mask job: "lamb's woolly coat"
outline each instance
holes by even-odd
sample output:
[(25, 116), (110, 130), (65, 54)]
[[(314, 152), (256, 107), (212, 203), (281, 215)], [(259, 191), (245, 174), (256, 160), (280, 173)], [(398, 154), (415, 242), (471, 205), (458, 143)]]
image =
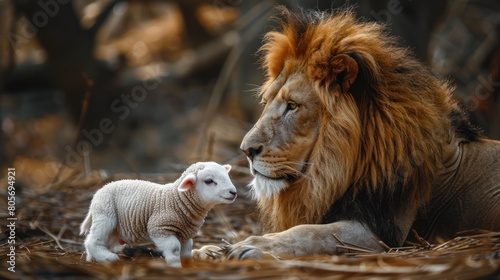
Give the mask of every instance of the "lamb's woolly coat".
[[(194, 191), (179, 192), (177, 189), (178, 181), (171, 184), (163, 185), (141, 180), (120, 180), (122, 181), (109, 183), (95, 193), (90, 208), (90, 213), (108, 215), (117, 221), (116, 233), (118, 238), (129, 244), (140, 243), (150, 241), (150, 237), (169, 235), (176, 235), (181, 243), (193, 237), (203, 224), (206, 216), (210, 208), (204, 207), (198, 193)], [(165, 210), (170, 208), (172, 211)]]

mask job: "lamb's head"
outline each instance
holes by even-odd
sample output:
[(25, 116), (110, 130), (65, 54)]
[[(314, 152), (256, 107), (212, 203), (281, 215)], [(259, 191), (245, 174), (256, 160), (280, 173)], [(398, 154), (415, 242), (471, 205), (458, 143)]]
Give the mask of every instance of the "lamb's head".
[(195, 191), (199, 193), (199, 196), (203, 203), (207, 205), (212, 205), (224, 203), (227, 204), (231, 203), (235, 200), (237, 192), (235, 187), (231, 181), (228, 174), (231, 168), (231, 165), (220, 165), (214, 162), (199, 162), (190, 166), (184, 173), (181, 178), (181, 181), (178, 187), (178, 191), (187, 191), (194, 188)]

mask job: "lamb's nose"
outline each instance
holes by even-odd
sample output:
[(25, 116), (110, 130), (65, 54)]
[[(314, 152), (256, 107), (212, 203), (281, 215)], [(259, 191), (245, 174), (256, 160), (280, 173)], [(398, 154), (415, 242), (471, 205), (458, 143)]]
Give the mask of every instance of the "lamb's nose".
[(229, 191), (231, 195), (232, 194), (234, 196), (238, 195), (237, 194), (237, 192), (235, 191)]
[(261, 153), (263, 149), (263, 147), (262, 145), (258, 147), (250, 147), (242, 151), (246, 154), (245, 155), (250, 159), (254, 159), (253, 158)]

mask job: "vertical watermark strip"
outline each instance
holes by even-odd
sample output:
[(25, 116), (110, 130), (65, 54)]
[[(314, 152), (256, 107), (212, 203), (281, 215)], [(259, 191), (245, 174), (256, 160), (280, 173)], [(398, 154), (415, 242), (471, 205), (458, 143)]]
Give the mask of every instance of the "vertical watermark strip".
[(7, 241), (10, 246), (7, 255), (8, 270), (15, 273), (16, 255), (16, 231), (16, 223), (17, 219), (16, 214), (16, 195), (15, 190), (16, 172), (15, 168), (7, 168), (7, 198), (8, 200), (7, 205), (8, 215), (6, 219), (7, 220), (8, 236), (8, 241)]

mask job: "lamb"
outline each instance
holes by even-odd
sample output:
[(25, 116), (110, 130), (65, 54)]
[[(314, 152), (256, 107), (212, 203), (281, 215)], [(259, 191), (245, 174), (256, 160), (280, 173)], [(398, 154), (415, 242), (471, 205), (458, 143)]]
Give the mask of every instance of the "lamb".
[(192, 165), (173, 183), (163, 185), (141, 180), (121, 180), (109, 183), (104, 186), (96, 192), (91, 202), (88, 213), (80, 228), (80, 235), (87, 235), (85, 245), (88, 263), (94, 258), (99, 262), (119, 260), (116, 252), (120, 251), (125, 243), (134, 245), (151, 241), (162, 253), (168, 265), (176, 267), (181, 267), (180, 257), (191, 257), (192, 239), (203, 224), (206, 216), (211, 208), (217, 204), (228, 204), (233, 202), (237, 195), (236, 189), (229, 177), (230, 165), (222, 165), (212, 162), (199, 162)]

